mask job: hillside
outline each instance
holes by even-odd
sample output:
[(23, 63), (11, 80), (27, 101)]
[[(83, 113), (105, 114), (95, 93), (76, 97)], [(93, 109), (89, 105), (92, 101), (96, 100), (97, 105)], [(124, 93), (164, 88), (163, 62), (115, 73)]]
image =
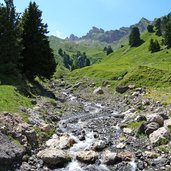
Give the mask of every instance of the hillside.
[(76, 51), (85, 52), (90, 59), (92, 63), (94, 63), (100, 61), (106, 56), (103, 50), (106, 45), (107, 47), (107, 43), (101, 43), (97, 41), (83, 41), (73, 42), (66, 40), (61, 39), (54, 36), (50, 36), (49, 39), (51, 48), (53, 49), (54, 53), (55, 54), (57, 58), (59, 58), (58, 51), (60, 48), (64, 50), (66, 53), (70, 55), (75, 54), (78, 52)]
[(80, 70), (76, 70), (71, 73), (70, 76), (77, 79), (79, 78), (88, 77), (97, 81), (101, 82), (105, 80), (109, 81), (113, 85), (117, 85), (122, 83), (127, 84), (135, 84), (138, 86), (146, 86), (150, 88), (168, 88), (170, 85), (171, 66), (170, 68), (171, 60), (170, 56), (171, 50), (166, 49), (163, 45), (162, 49), (163, 48), (160, 52), (152, 53), (148, 50), (149, 43), (151, 38), (158, 39), (160, 43), (162, 38), (157, 36), (153, 33), (149, 33), (145, 32), (147, 33), (142, 34), (142, 38), (145, 42), (140, 46), (136, 48), (131, 48), (127, 45), (119, 49), (115, 52), (110, 55), (99, 64), (96, 64), (89, 67), (84, 68)]
[(87, 57), (90, 59), (90, 63), (92, 64), (101, 62), (101, 60), (105, 59), (107, 56), (105, 52), (104, 51), (104, 47), (108, 47), (110, 45), (114, 51), (115, 51), (122, 46), (127, 44), (128, 35), (129, 35), (133, 26), (137, 26), (139, 28), (140, 32), (143, 32), (147, 30), (147, 26), (151, 23), (150, 21), (144, 18), (143, 18), (136, 24), (132, 25), (129, 27), (123, 27), (118, 30), (115, 30), (105, 31), (96, 27), (92, 27), (92, 28), (86, 35), (79, 38), (73, 34), (69, 37), (71, 38), (61, 39), (59, 38), (54, 36), (50, 36), (49, 39), (50, 45), (53, 50), (56, 57), (56, 59), (59, 65), (58, 66), (57, 74), (54, 74), (58, 77), (66, 74), (62, 74), (62, 72), (66, 73), (63, 67), (63, 60), (59, 54), (58, 55), (58, 50), (61, 49), (64, 51), (72, 58), (71, 56), (76, 54), (78, 51), (83, 52), (81, 53), (86, 52)]
[[(154, 170), (171, 170), (171, 92), (170, 88), (171, 78), (171, 13), (163, 18), (156, 19), (152, 26), (151, 22), (143, 18), (136, 24), (129, 27), (123, 27), (118, 30), (105, 31), (101, 28), (93, 27), (86, 35), (79, 38), (73, 34), (65, 40), (52, 36), (48, 37), (47, 24), (43, 23), (42, 12), (36, 2), (30, 2), (20, 19), (12, 0), (4, 0), (4, 5), (0, 3), (0, 130), (0, 171), (77, 171), (112, 171), (121, 170), (125, 171)], [(85, 25), (79, 25), (67, 16), (66, 20), (70, 32), (72, 24), (81, 30)], [(72, 2), (72, 13), (76, 12), (78, 17), (79, 3)], [(61, 14), (53, 13), (52, 17), (60, 24), (59, 19), (65, 20)], [(70, 15), (67, 5), (69, 1), (65, 4), (65, 10), (61, 9), (65, 14)], [(81, 22), (90, 22), (92, 15), (86, 20), (79, 15)], [(99, 2), (94, 5), (98, 10)], [(111, 25), (113, 17), (109, 15)], [(108, 10), (101, 13), (107, 15)], [(54, 1), (53, 5), (56, 12), (56, 6)], [(137, 15), (137, 12), (133, 11), (133, 15)], [(114, 7), (117, 2), (113, 2)], [(125, 21), (125, 13), (123, 20)]]

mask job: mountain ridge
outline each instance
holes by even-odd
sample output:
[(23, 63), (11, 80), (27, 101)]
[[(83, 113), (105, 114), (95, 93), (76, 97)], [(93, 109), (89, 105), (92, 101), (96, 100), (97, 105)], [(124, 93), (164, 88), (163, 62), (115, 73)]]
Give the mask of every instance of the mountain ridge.
[(73, 34), (71, 34), (69, 38), (68, 36), (65, 40), (76, 42), (77, 41), (83, 40), (98, 41), (108, 43), (113, 43), (117, 41), (118, 41), (124, 37), (129, 35), (131, 31), (132, 27), (134, 27), (135, 26), (139, 28), (140, 32), (143, 32), (147, 30), (147, 26), (153, 22), (149, 20), (143, 17), (142, 17), (138, 23), (134, 24), (129, 27), (121, 27), (120, 29), (105, 31), (104, 29), (95, 27), (95, 26), (92, 27), (87, 34), (81, 37), (79, 37)]

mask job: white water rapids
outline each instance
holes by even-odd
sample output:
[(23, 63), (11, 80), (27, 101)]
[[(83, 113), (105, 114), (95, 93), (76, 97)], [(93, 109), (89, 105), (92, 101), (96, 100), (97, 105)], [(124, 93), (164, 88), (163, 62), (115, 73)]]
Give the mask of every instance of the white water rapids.
[[(80, 163), (76, 158), (76, 153), (80, 151), (83, 151), (90, 148), (97, 140), (94, 136), (94, 132), (89, 129), (85, 129), (85, 125), (86, 125), (88, 121), (85, 119), (86, 120), (77, 119), (79, 120), (75, 123), (69, 122), (68, 123), (66, 119), (62, 120), (60, 125), (59, 128), (64, 132), (69, 134), (70, 136), (71, 137), (76, 140), (77, 143), (72, 146), (68, 151), (71, 155), (72, 157), (72, 161), (64, 168), (59, 169), (55, 169), (55, 171), (110, 171), (110, 170), (107, 165), (103, 164), (103, 160), (102, 162), (100, 158), (100, 163), (98, 164), (90, 165), (92, 164), (87, 165)], [(97, 104), (86, 102), (82, 102), (84, 106), (85, 111), (88, 112), (89, 115), (93, 115), (97, 114), (102, 111), (105, 107), (98, 103)], [(79, 129), (84, 129), (85, 131), (85, 140), (81, 141), (78, 137), (68, 130), (67, 127), (68, 128)], [(137, 166), (135, 161), (133, 158), (132, 160), (129, 164), (131, 168), (132, 169), (128, 171), (136, 171)], [(68, 94), (64, 92), (63, 94), (69, 97), (71, 101), (76, 101), (77, 99), (78, 98), (72, 95), (68, 95)], [(94, 118), (94, 122), (96, 119), (97, 121), (100, 119), (110, 118), (107, 116), (99, 115), (101, 116), (97, 116), (97, 118)], [(120, 129), (118, 125), (112, 126), (112, 128), (113, 129), (120, 131)], [(64, 124), (66, 121), (67, 128), (65, 126), (63, 126), (63, 122)]]

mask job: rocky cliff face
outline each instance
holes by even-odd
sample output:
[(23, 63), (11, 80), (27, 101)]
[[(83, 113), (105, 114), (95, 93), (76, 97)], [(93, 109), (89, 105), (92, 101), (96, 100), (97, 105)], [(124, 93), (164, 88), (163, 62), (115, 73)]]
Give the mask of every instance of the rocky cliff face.
[(139, 28), (140, 32), (142, 32), (146, 30), (148, 25), (152, 22), (144, 18), (143, 18), (136, 24), (132, 25), (129, 27), (122, 27), (118, 30), (116, 30), (104, 31), (103, 29), (95, 27), (91, 27), (93, 28), (85, 35), (79, 38), (76, 36), (72, 34), (71, 35), (67, 40), (71, 41), (86, 40), (94, 40), (102, 42), (111, 43), (112, 43), (119, 40), (125, 36), (128, 36), (130, 34), (132, 27), (137, 26)]

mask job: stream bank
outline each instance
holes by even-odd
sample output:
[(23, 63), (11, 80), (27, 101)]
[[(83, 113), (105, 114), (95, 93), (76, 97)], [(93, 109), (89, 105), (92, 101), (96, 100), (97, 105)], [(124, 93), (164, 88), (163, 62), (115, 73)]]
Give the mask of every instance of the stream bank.
[(16, 165), (14, 170), (21, 171), (25, 171), (29, 170), (36, 171), (82, 171), (112, 171), (117, 170), (121, 171), (148, 170), (171, 170), (170, 160), (170, 133), (169, 128), (171, 124), (169, 115), (170, 111), (170, 106), (164, 106), (160, 103), (144, 97), (145, 89), (141, 88), (130, 88), (126, 94), (122, 95), (109, 91), (105, 88), (97, 88), (102, 91), (99, 92), (95, 87), (85, 85), (81, 83), (72, 86), (62, 81), (60, 81), (49, 85), (52, 91), (53, 91), (56, 97), (55, 101), (47, 101), (43, 98), (37, 100), (37, 103), (33, 109), (27, 109), (29, 116), (30, 124), (39, 126), (44, 131), (55, 129), (53, 136), (39, 147), (32, 151), (31, 156), (29, 156), (23, 160), (21, 165)]

